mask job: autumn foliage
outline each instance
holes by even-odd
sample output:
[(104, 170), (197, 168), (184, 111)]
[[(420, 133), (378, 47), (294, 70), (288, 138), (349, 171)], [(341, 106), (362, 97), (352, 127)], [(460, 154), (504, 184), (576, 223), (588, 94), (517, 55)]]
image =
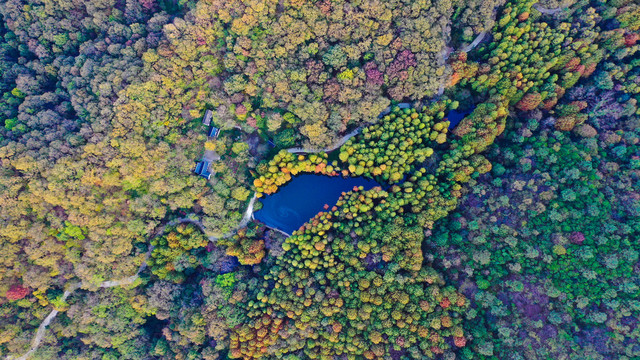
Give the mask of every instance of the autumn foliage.
[(22, 286), (22, 285), (15, 284), (10, 287), (10, 288), (5, 295), (8, 300), (13, 301), (19, 300), (22, 299), (27, 296), (30, 292), (31, 291), (27, 288)]

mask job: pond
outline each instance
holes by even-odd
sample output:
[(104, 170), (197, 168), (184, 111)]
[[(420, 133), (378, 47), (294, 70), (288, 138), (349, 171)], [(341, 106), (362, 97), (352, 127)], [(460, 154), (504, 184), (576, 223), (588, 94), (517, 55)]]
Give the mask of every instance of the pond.
[(472, 112), (473, 112), (474, 108), (469, 108), (471, 109), (463, 110), (454, 109), (456, 110), (450, 110), (446, 117), (447, 117), (448, 121), (450, 122), (449, 129), (452, 129), (459, 124), (461, 120)]
[[(355, 186), (363, 186), (365, 190), (381, 185), (372, 180), (364, 178), (355, 178), (331, 177), (322, 175), (304, 174), (295, 177), (287, 184), (279, 189), (279, 191), (262, 199), (263, 208), (254, 213), (254, 218), (268, 226), (282, 231), (289, 234), (298, 229), (319, 212), (324, 210), (325, 205), (332, 207), (343, 192), (348, 192)], [(450, 122), (449, 128), (453, 129), (463, 118), (472, 112), (474, 108), (463, 110), (450, 110), (446, 116)], [(402, 103), (397, 106), (404, 109), (410, 107), (409, 103)], [(391, 108), (387, 108), (380, 116), (390, 113)]]
[(335, 204), (342, 193), (352, 190), (354, 186), (362, 186), (366, 190), (381, 185), (373, 180), (360, 177), (345, 178), (340, 176), (333, 177), (313, 174), (305, 174), (294, 177), (290, 182), (283, 186), (275, 193), (260, 199), (263, 205), (262, 209), (254, 213), (254, 218), (260, 221), (271, 228), (275, 228), (289, 234), (298, 229), (318, 213), (325, 210), (324, 205), (331, 207)]

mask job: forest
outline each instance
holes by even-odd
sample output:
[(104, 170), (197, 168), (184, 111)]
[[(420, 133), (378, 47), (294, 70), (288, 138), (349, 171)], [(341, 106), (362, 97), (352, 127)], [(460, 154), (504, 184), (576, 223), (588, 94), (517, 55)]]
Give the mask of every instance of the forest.
[[(8, 359), (512, 359), (640, 359), (640, 7), (634, 0), (395, 0), (391, 1), (217, 0), (6, 0), (0, 4), (0, 354)], [(302, 174), (375, 179), (379, 187), (346, 191), (288, 237), (251, 217), (260, 202)], [(210, 180), (193, 174), (195, 162), (213, 152)], [(201, 119), (209, 109), (220, 136), (211, 137)], [(465, 114), (457, 125), (449, 118), (456, 112)]]

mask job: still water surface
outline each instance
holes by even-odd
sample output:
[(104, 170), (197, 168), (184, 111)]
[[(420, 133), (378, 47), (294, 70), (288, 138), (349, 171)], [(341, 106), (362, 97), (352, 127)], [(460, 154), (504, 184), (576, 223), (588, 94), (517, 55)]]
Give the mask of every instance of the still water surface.
[(305, 174), (295, 177), (288, 183), (280, 188), (279, 191), (262, 199), (263, 208), (253, 214), (255, 218), (270, 227), (279, 229), (289, 234), (298, 229), (319, 212), (324, 210), (324, 205), (333, 206), (343, 192), (351, 191), (354, 186), (363, 186), (365, 191), (380, 185), (373, 180), (361, 177), (351, 178), (345, 178), (341, 176), (332, 177), (323, 175)]
[[(365, 191), (377, 186), (382, 186), (373, 180), (360, 177), (344, 178), (340, 176), (332, 177), (323, 175), (305, 174), (294, 177), (288, 184), (281, 187), (279, 191), (262, 199), (263, 208), (254, 213), (254, 218), (262, 222), (269, 227), (278, 229), (288, 234), (298, 229), (319, 212), (324, 210), (325, 204), (332, 208), (342, 193), (352, 190), (354, 186), (363, 186)], [(473, 111), (472, 108), (467, 110), (452, 110), (446, 115), (450, 123), (449, 129), (453, 129), (464, 117)]]

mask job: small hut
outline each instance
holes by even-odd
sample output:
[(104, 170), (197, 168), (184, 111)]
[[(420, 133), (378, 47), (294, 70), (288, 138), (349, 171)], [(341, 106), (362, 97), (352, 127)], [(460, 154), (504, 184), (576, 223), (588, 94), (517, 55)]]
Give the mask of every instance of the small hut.
[(198, 175), (207, 179), (210, 179), (211, 173), (208, 171), (210, 164), (208, 161), (202, 161), (197, 163), (194, 173)]
[(208, 179), (210, 179), (211, 173), (208, 171), (204, 171), (199, 175), (202, 177)]
[(202, 170), (204, 163), (205, 162), (197, 162), (194, 172), (194, 173), (199, 175), (202, 171)]
[(209, 136), (211, 138), (217, 138), (220, 132), (220, 129), (214, 126), (213, 125), (209, 131), (208, 137)]
[(205, 126), (209, 126), (211, 123), (213, 115), (212, 110), (207, 109), (205, 112), (203, 119), (203, 123)]

